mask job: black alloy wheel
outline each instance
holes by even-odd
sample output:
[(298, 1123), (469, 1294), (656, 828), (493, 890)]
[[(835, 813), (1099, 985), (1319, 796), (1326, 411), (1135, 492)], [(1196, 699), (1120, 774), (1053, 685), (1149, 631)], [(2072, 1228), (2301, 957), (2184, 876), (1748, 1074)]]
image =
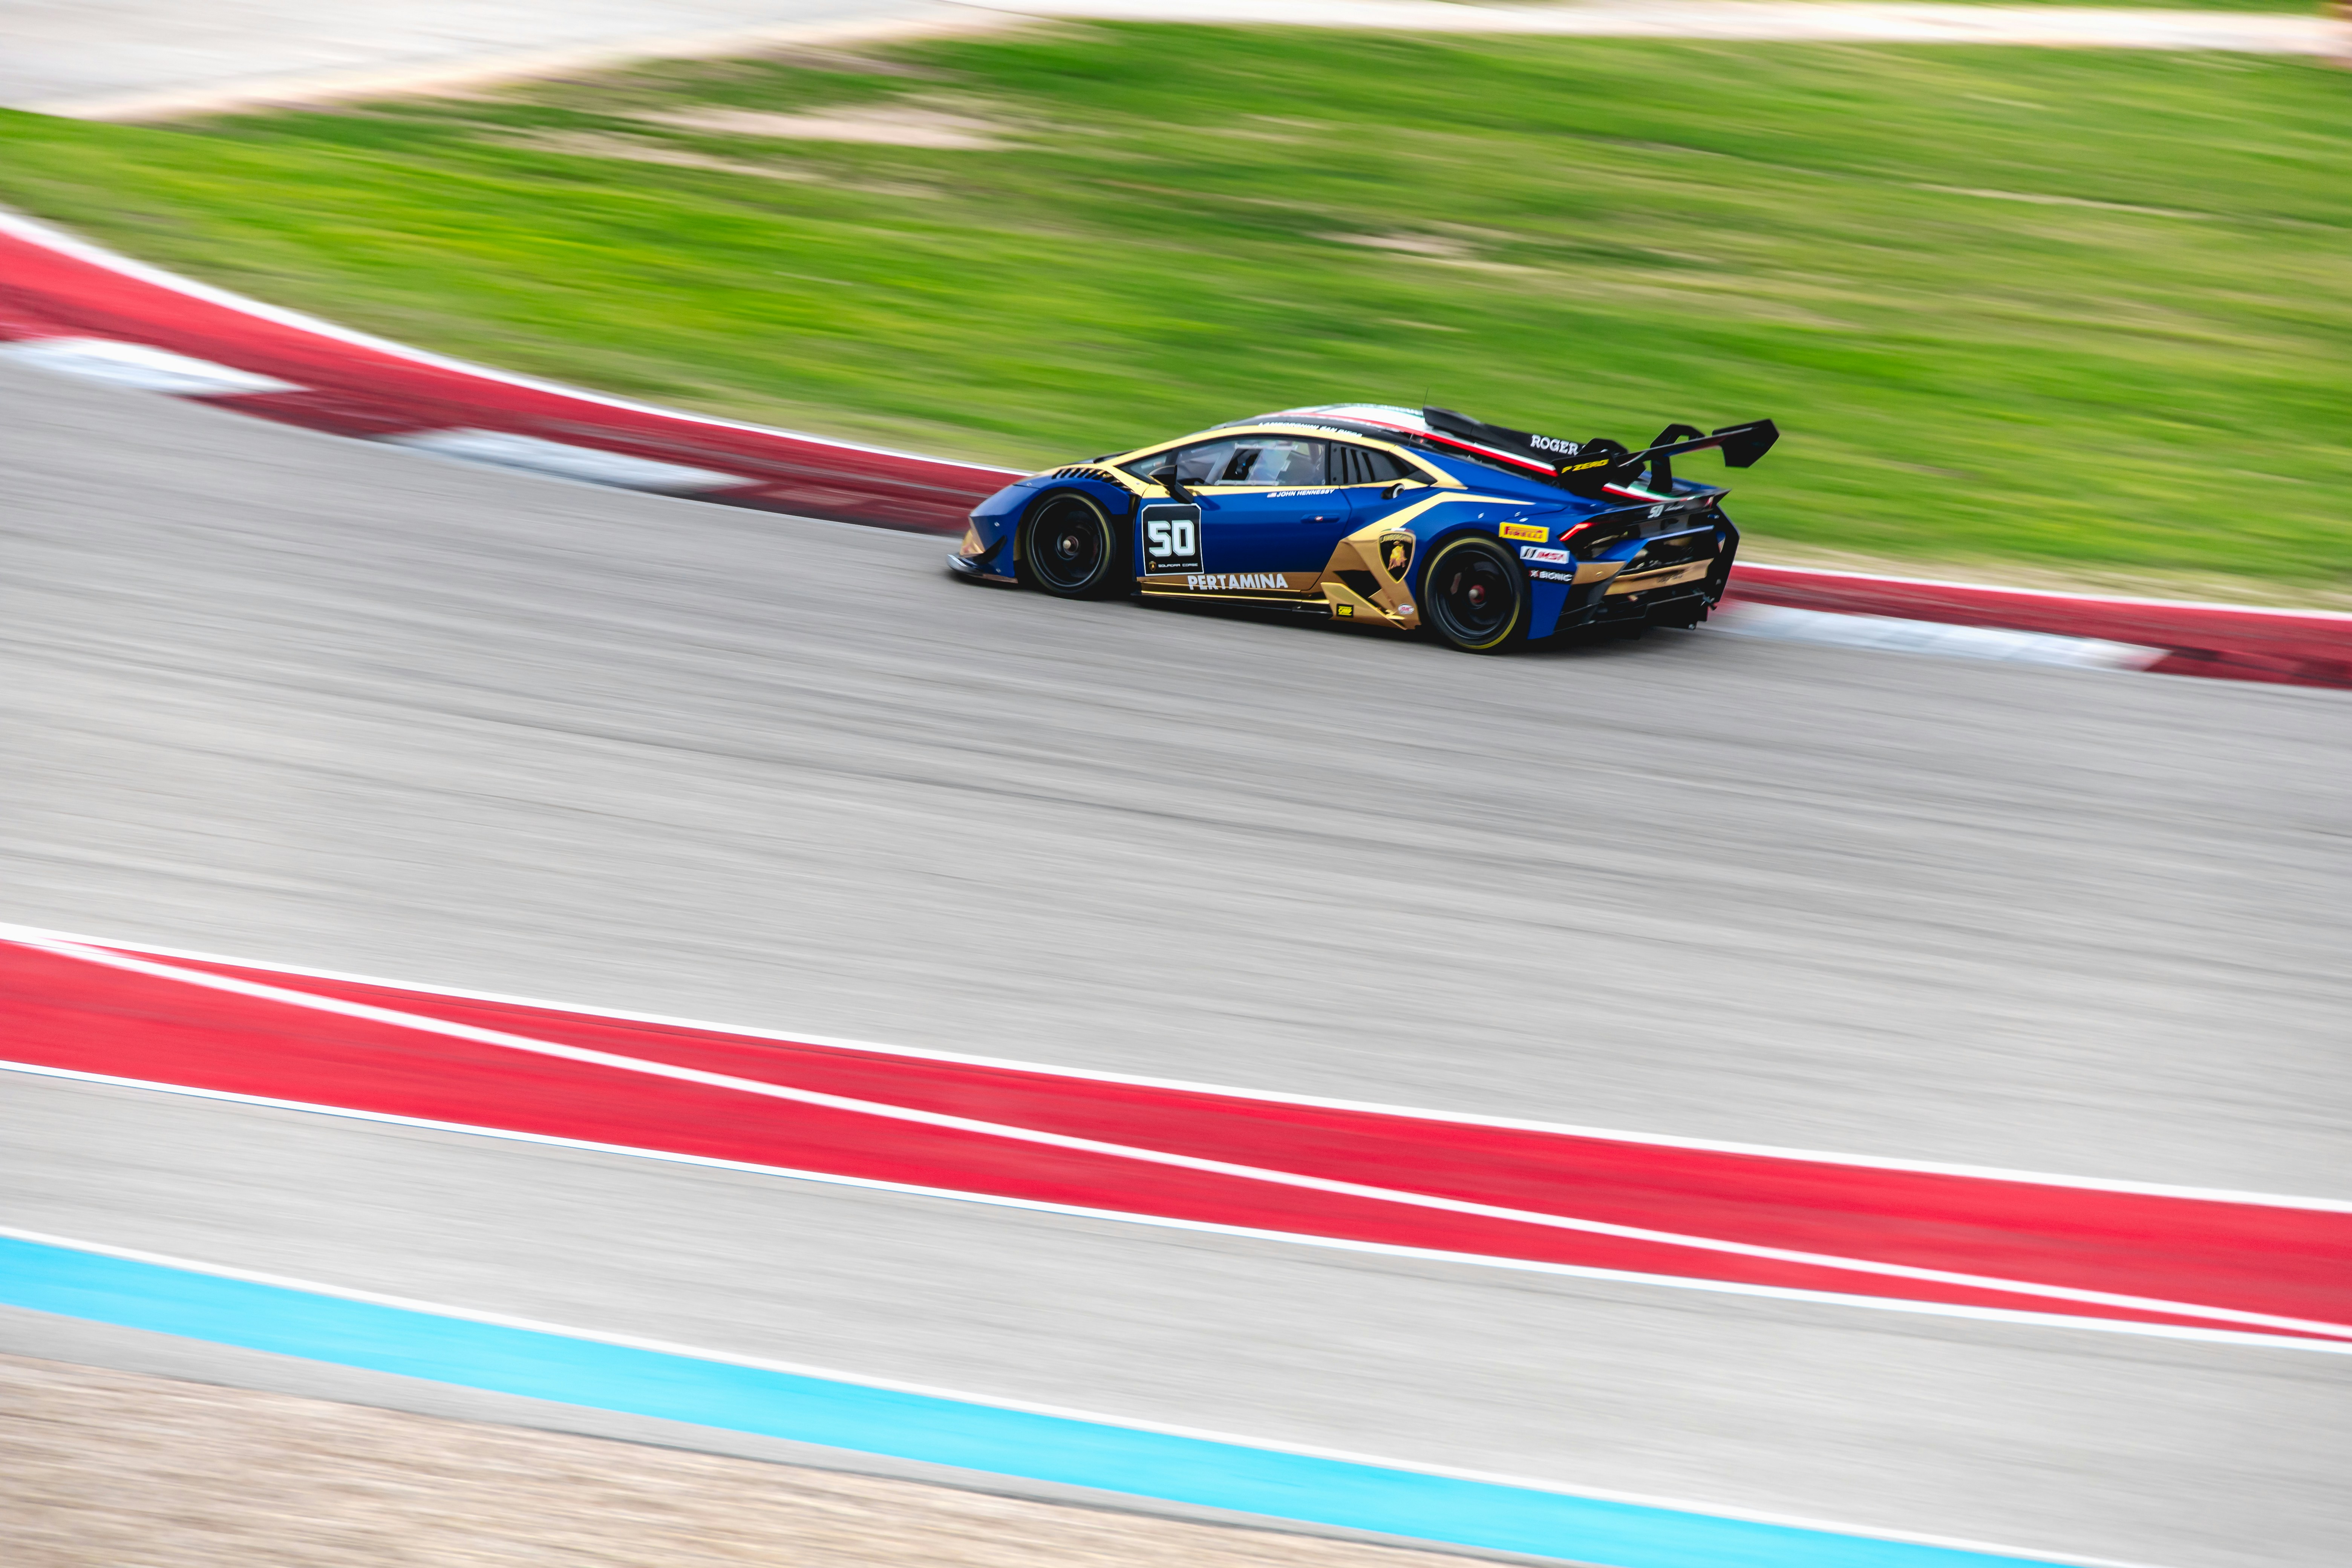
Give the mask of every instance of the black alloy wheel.
[(1523, 639), (1527, 625), (1528, 595), (1520, 565), (1501, 545), (1483, 536), (1465, 536), (1443, 543), (1425, 567), (1421, 593), (1421, 610), (1425, 622), (1441, 638), (1467, 652), (1487, 653), (1505, 651)]
[(1055, 595), (1076, 598), (1100, 597), (1134, 589), (1127, 564), (1124, 531), (1090, 498), (1066, 490), (1037, 504), (1024, 523), (1018, 558), (1022, 576), (1036, 587)]

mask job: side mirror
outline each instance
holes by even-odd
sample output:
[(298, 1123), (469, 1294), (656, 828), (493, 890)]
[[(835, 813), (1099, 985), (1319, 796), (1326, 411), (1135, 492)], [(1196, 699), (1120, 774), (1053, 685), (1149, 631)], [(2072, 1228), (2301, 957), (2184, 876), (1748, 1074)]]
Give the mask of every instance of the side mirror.
[(1162, 486), (1175, 500), (1187, 504), (1194, 504), (1194, 498), (1182, 483), (1176, 467), (1171, 464), (1153, 472), (1149, 476), (1152, 481)]
[(1391, 481), (1382, 491), (1382, 500), (1394, 500), (1407, 489), (1413, 487), (1421, 481), (1404, 479)]

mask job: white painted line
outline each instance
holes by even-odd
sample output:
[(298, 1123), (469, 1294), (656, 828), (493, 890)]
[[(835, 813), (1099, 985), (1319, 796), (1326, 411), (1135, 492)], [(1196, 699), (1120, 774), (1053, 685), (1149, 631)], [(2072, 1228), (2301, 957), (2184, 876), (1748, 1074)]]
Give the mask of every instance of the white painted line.
[(2032, 1563), (2065, 1563), (2080, 1568), (2141, 1568), (2117, 1560), (2031, 1552), (1958, 1538), (1842, 1525), (1798, 1516), (1675, 1500), (1652, 1496), (1372, 1456), (1353, 1451), (1227, 1434), (1209, 1429), (1099, 1413), (703, 1348), (645, 1336), (577, 1328), (510, 1314), (470, 1309), (2, 1226), (0, 1236), (25, 1243), (442, 1318), (866, 1388), (1255, 1449), (1651, 1508), (1855, 1536), (2005, 1555)]
[(1647, 1133), (1532, 1120), (1448, 1111), (1028, 1062), (1024, 1060), (709, 1022), (672, 1016), (577, 1005), (504, 994), (396, 981), (344, 972), (237, 958), (200, 951), (126, 942), (0, 922), (0, 941), (57, 942), (258, 970), (285, 976), (380, 987), (426, 995), (727, 1035), (785, 1044), (1000, 1068), (1052, 1077), (1221, 1096), (1262, 1103), (1346, 1110), (1422, 1121), (1775, 1159), (2179, 1199), (2335, 1213), (2352, 1213), (2352, 1200), (2080, 1176), (1961, 1163), (1855, 1154), (1731, 1141)]
[(1821, 646), (2083, 668), (2143, 670), (2168, 656), (2169, 649), (2104, 640), (1880, 616), (1830, 613), (1739, 601), (1717, 613), (1710, 625), (1731, 635)]
[(0, 357), (48, 371), (128, 388), (189, 396), (248, 395), (301, 390), (295, 384), (141, 343), (88, 337), (51, 337), (0, 342)]
[(937, 1187), (280, 1099), (0, 1059), (3, 1072), (451, 1134), (555, 1148), (989, 1207), (1381, 1257), (1622, 1284), (2020, 1325), (2273, 1349), (2352, 1354), (2352, 1342), (1855, 1294), (1514, 1258), (1254, 1227)]
[(1088, 1139), (835, 1095), (580, 1047), (142, 960), (96, 948), (17, 938), (23, 944), (82, 962), (300, 1008), (593, 1066), (919, 1125), (1375, 1202), (1704, 1251), (1919, 1282), (2352, 1339), (2351, 1325), (1775, 1247), (1483, 1204)]
[[(661, 407), (492, 368), (415, 348), (194, 280), (115, 253), (56, 226), (0, 207), (0, 232), (146, 284), (315, 336), (486, 382), (542, 392), (588, 405), (656, 416), (667, 421), (806, 441), (835, 449), (945, 464), (946, 460), (926, 455)], [(952, 465), (1017, 478), (1022, 471), (978, 464)]]
[(758, 482), (746, 477), (507, 432), (473, 428), (451, 428), (398, 434), (378, 437), (380, 441), (463, 460), (525, 470), (601, 485), (665, 493), (688, 493), (746, 486)]

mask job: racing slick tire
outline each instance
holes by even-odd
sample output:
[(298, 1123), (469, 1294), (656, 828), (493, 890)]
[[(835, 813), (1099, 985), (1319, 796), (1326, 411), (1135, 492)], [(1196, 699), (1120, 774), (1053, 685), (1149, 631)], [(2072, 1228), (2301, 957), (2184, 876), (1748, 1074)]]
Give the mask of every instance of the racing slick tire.
[(1023, 582), (1055, 595), (1072, 598), (1102, 598), (1135, 591), (1129, 562), (1129, 531), (1113, 521), (1091, 498), (1076, 491), (1062, 491), (1043, 499), (1024, 518), (1017, 542), (1017, 570)]
[(1525, 637), (1529, 610), (1527, 583), (1518, 562), (1493, 539), (1469, 534), (1443, 542), (1425, 566), (1420, 595), (1423, 623), (1441, 639), (1466, 652), (1499, 653), (1517, 646)]

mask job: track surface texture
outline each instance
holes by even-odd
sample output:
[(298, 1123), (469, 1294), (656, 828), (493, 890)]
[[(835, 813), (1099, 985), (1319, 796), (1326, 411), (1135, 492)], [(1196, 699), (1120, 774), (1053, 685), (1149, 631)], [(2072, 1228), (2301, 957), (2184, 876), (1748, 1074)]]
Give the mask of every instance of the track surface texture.
[[(470, 469), (1, 366), (0, 919), (459, 986), (1131, 1072), (1661, 1132), (2168, 1182), (2350, 1197), (2341, 942), (2351, 847), (2352, 706), (2336, 693), (1916, 658), (1692, 634), (1497, 661), (1363, 636), (974, 588), (946, 581), (935, 542)], [(13, 1080), (0, 1098), (7, 1224), (244, 1267), (1017, 1397), (1576, 1483), (2168, 1564), (2326, 1563), (2352, 1524), (2339, 1475), (2352, 1358), (1717, 1299), (1165, 1234), (79, 1086)]]
[(705, 51), (719, 38), (754, 47), (760, 33), (864, 21), (940, 9), (918, 0), (410, 0), (368, 7), (323, 7), (286, 0), (214, 0), (198, 6), (157, 0), (78, 0), (72, 5), (0, 0), (0, 26), (14, 46), (0, 70), (0, 103), (51, 112), (149, 113), (303, 98), (327, 90), (394, 90), (507, 69), (560, 68), (581, 60)]

